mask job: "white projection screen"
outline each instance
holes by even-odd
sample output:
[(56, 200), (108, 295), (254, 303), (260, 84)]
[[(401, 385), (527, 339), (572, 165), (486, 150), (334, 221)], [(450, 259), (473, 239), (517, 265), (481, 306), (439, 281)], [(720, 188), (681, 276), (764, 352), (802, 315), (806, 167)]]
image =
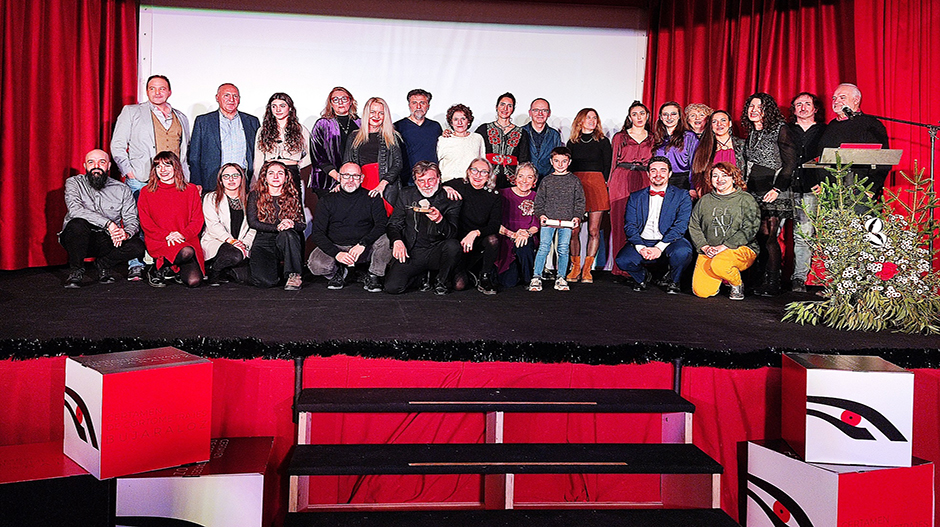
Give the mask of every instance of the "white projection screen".
[[(150, 74), (165, 74), (172, 82), (171, 104), (191, 118), (217, 108), (214, 96), (219, 83), (234, 82), (241, 90), (241, 110), (262, 117), (268, 97), (275, 92), (287, 92), (294, 100), (300, 120), (309, 129), (318, 118), (330, 89), (338, 84), (349, 89), (361, 105), (372, 95), (387, 99), (395, 120), (408, 115), (406, 92), (418, 86), (434, 94), (428, 116), (446, 125), (445, 112), (451, 104), (466, 103), (474, 112), (474, 127), (495, 118), (496, 96), (509, 90), (518, 98), (514, 122), (521, 125), (528, 121), (527, 108), (534, 97), (548, 98), (553, 112), (549, 124), (568, 134), (572, 118), (583, 107), (596, 107), (609, 136), (620, 129), (630, 103), (642, 96), (646, 49), (645, 14), (640, 9), (620, 9), (620, 27), (582, 27), (448, 21), (427, 21), (304, 14), (146, 5), (140, 6), (139, 98), (145, 100), (144, 82)], [(573, 17), (587, 6), (573, 6)]]

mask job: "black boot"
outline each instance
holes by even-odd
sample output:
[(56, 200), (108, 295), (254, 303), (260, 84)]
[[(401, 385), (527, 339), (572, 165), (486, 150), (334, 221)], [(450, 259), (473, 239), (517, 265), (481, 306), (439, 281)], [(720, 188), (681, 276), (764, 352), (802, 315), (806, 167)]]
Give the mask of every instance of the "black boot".
[(483, 273), (480, 278), (477, 285), (477, 289), (481, 292), (486, 295), (495, 295), (497, 292), (496, 287), (493, 281), (491, 273)]

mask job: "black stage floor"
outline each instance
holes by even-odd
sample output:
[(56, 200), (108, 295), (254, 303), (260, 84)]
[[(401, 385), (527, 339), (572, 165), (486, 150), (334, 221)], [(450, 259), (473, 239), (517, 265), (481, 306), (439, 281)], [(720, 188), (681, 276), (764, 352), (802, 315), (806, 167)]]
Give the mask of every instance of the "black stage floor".
[(474, 290), (440, 296), (416, 291), (397, 296), (365, 292), (357, 283), (335, 292), (326, 289), (324, 280), (306, 281), (301, 291), (265, 290), (234, 284), (190, 290), (176, 284), (160, 289), (121, 280), (111, 285), (92, 283), (75, 291), (62, 288), (67, 273), (63, 266), (0, 272), (0, 338), (48, 339), (74, 337), (97, 339), (137, 337), (142, 339), (253, 338), (269, 343), (340, 340), (427, 341), (571, 342), (586, 345), (650, 344), (663, 343), (687, 347), (741, 352), (773, 349), (840, 350), (889, 349), (940, 349), (940, 336), (853, 332), (781, 322), (784, 306), (790, 301), (815, 298), (813, 294), (788, 293), (775, 298), (750, 297), (736, 303), (723, 296), (702, 300), (689, 294), (669, 295), (655, 288), (638, 294), (608, 273), (598, 272), (594, 285), (572, 284), (570, 292), (556, 292), (549, 287), (541, 293), (528, 292), (521, 286), (487, 297)]

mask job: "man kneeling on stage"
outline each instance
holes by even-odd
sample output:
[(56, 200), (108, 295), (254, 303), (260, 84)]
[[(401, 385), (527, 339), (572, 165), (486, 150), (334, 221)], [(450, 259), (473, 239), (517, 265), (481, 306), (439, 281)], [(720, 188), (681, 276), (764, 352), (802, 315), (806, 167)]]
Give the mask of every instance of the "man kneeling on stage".
[(84, 278), (84, 260), (88, 257), (95, 257), (99, 283), (114, 283), (111, 267), (143, 256), (145, 249), (144, 242), (136, 235), (139, 229), (138, 211), (129, 186), (109, 177), (110, 159), (106, 152), (96, 149), (87, 153), (84, 164), (85, 173), (67, 178), (65, 185), (65, 200), (67, 211), (59, 240), (67, 252), (70, 271), (65, 288), (79, 288)]
[(368, 261), (369, 269), (364, 279), (364, 289), (370, 292), (381, 292), (380, 277), (383, 277), (391, 256), (388, 239), (385, 233), (388, 218), (381, 197), (371, 197), (368, 191), (361, 187), (363, 176), (360, 166), (354, 163), (345, 163), (339, 169), (339, 184), (334, 192), (324, 194), (317, 204), (311, 237), (317, 247), (310, 255), (307, 266), (314, 275), (330, 277), (327, 288), (335, 290), (344, 288), (349, 270), (358, 263)]
[(670, 269), (666, 279), (666, 293), (677, 295), (680, 291), (679, 283), (682, 273), (692, 260), (694, 252), (690, 242), (684, 236), (688, 228), (692, 207), (689, 192), (667, 184), (672, 172), (669, 159), (656, 155), (649, 163), (650, 186), (630, 194), (626, 207), (624, 227), (627, 243), (616, 256), (617, 265), (631, 276), (635, 282), (633, 289), (638, 292), (648, 289), (649, 274), (644, 265), (666, 257)]
[(450, 200), (440, 186), (440, 171), (436, 163), (421, 160), (412, 170), (416, 187), (403, 188), (388, 223), (387, 233), (392, 245), (393, 259), (386, 277), (385, 292), (397, 294), (404, 292), (413, 281), (430, 270), (437, 270), (437, 275), (433, 288), (436, 295), (448, 294), (461, 250), (457, 237), (461, 202)]

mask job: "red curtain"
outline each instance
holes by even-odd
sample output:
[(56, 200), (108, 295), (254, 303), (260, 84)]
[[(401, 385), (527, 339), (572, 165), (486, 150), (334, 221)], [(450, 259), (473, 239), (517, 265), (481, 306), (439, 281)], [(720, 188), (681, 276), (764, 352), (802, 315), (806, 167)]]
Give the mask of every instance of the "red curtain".
[(123, 104), (136, 99), (137, 3), (131, 0), (1, 0), (0, 5), (0, 100), (3, 110), (0, 115), (0, 270), (65, 263), (65, 253), (56, 239), (65, 213), (64, 180), (79, 170), (88, 150), (108, 146), (114, 121)]
[[(827, 121), (834, 117), (827, 103), (838, 82), (855, 82), (863, 92), (862, 109), (868, 113), (937, 124), (940, 117), (940, 101), (932, 95), (940, 80), (940, 50), (931, 31), (940, 26), (940, 6), (933, 2), (909, 2), (900, 0), (712, 0), (701, 2), (662, 0), (651, 13), (644, 100), (657, 106), (670, 99), (685, 104), (699, 101), (739, 116), (746, 96), (758, 90), (772, 94), (785, 110), (794, 94), (806, 90), (817, 94), (824, 101)], [(928, 137), (923, 129), (887, 124), (892, 147), (905, 150), (899, 169), (909, 172), (915, 158), (923, 168), (929, 161)]]

